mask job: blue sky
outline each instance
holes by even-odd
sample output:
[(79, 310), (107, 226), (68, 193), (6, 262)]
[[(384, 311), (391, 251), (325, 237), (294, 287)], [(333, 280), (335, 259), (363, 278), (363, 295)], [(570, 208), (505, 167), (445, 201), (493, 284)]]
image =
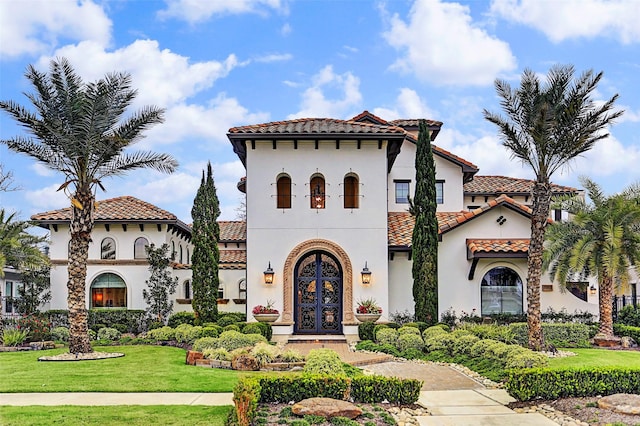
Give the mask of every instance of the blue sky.
[[(501, 145), (494, 127), (482, 118), (482, 108), (500, 111), (493, 83), (497, 77), (517, 86), (522, 69), (529, 68), (544, 76), (553, 64), (574, 64), (578, 73), (589, 69), (605, 72), (595, 97), (599, 102), (619, 93), (618, 107), (627, 111), (610, 130), (611, 137), (552, 178), (556, 183), (578, 186), (578, 175), (587, 175), (613, 193), (640, 178), (640, 2), (591, 0), (502, 0), (484, 1), (392, 0), (386, 1), (342, 0), (186, 0), (144, 1), (4, 0), (0, 2), (0, 98), (29, 105), (23, 93), (32, 91), (23, 76), (28, 63), (47, 71), (50, 58), (66, 56), (85, 80), (93, 81), (112, 71), (129, 71), (139, 92), (134, 107), (151, 104), (166, 108), (166, 122), (153, 128), (136, 147), (173, 154), (181, 164), (172, 176), (143, 170), (105, 181), (107, 192), (98, 194), (99, 199), (129, 194), (151, 202), (190, 223), (190, 210), (206, 161), (211, 161), (224, 219), (234, 219), (241, 196), (235, 185), (245, 172), (225, 136), (229, 127), (301, 117), (331, 117), (347, 119), (367, 109), (385, 119), (428, 118), (445, 122), (436, 144), (478, 165), (481, 174), (532, 177), (528, 170), (512, 159)], [(0, 163), (13, 174), (18, 191), (0, 194), (0, 205), (26, 218), (34, 213), (69, 206), (69, 201), (55, 189), (63, 182), (63, 177), (0, 145)], [(5, 139), (23, 133), (5, 112), (0, 112), (0, 138)]]

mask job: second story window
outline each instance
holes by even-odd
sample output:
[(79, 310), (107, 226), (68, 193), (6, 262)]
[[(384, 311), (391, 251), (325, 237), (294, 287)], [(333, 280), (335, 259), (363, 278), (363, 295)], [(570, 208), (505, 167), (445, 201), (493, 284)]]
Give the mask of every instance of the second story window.
[(358, 178), (354, 175), (347, 175), (344, 179), (343, 184), (343, 188), (344, 208), (349, 209), (355, 209), (359, 207), (359, 187)]
[(179, 263), (182, 264), (183, 262), (183, 249), (181, 244), (179, 247)]
[(140, 237), (135, 240), (134, 245), (134, 259), (147, 259), (146, 248), (149, 244), (147, 239), (143, 237)]
[(398, 204), (409, 204), (410, 185), (410, 181), (395, 181), (395, 202)]
[(116, 250), (115, 241), (112, 237), (107, 237), (102, 240), (101, 245), (101, 259), (116, 259)]
[(245, 279), (241, 279), (238, 284), (239, 288), (239, 299), (245, 299), (246, 301), (247, 293), (247, 288), (246, 281)]
[(287, 209), (291, 208), (291, 178), (286, 175), (281, 175), (277, 180), (277, 209)]
[(444, 202), (444, 181), (436, 181), (436, 203), (439, 204), (443, 204)]
[(316, 209), (325, 209), (325, 200), (326, 196), (325, 191), (325, 181), (323, 177), (319, 175), (316, 175), (311, 178), (310, 183), (310, 207)]

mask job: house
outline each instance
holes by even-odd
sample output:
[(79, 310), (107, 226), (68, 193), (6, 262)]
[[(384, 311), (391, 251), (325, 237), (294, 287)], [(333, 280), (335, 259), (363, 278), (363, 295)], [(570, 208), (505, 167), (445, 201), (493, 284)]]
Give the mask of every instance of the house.
[(5, 318), (12, 318), (18, 315), (13, 302), (13, 299), (19, 296), (18, 290), (21, 285), (22, 276), (21, 276), (20, 271), (10, 266), (5, 266), (0, 277), (0, 319)]
[[(246, 222), (221, 222), (219, 310), (250, 312), (252, 307), (272, 302), (282, 315), (273, 325), (276, 338), (285, 338), (293, 334), (322, 334), (357, 335), (356, 305), (358, 300), (374, 298), (382, 308), (384, 321), (394, 312), (413, 311), (411, 240), (414, 221), (407, 208), (415, 187), (415, 156), (419, 120), (385, 120), (366, 111), (351, 119), (309, 118), (234, 127), (227, 134), (233, 148), (247, 171), (237, 187), (246, 194)], [(477, 176), (478, 166), (433, 144), (436, 173), (437, 216), (439, 224), (439, 314), (450, 309), (481, 314), (526, 312), (527, 260), (531, 217), (530, 200), (532, 181), (496, 176)], [(141, 296), (148, 270), (140, 251), (145, 244), (170, 244), (175, 255), (174, 273), (181, 281), (175, 297), (175, 310), (190, 309), (190, 228), (170, 213), (130, 196), (99, 202), (89, 259), (87, 283), (88, 307), (112, 307), (144, 308)], [(66, 266), (70, 209), (64, 209), (32, 216), (41, 225), (51, 230), (54, 293), (51, 308), (66, 307)], [(597, 312), (597, 296), (586, 290), (585, 283), (578, 283), (567, 293), (543, 275), (541, 300), (543, 308)], [(427, 120), (432, 140), (437, 138), (442, 122)], [(555, 194), (578, 194), (576, 189), (555, 185)], [(555, 219), (563, 219), (563, 212), (553, 212)]]

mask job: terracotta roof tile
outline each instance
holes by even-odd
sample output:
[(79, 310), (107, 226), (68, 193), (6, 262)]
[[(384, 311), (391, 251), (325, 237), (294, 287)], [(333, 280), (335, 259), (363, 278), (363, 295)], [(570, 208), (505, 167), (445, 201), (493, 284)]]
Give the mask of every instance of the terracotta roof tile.
[[(464, 191), (465, 195), (491, 195), (496, 196), (501, 194), (514, 195), (527, 195), (531, 194), (535, 181), (526, 179), (508, 177), (504, 176), (475, 176), (473, 180), (464, 184)], [(574, 194), (578, 192), (577, 188), (552, 184), (552, 189), (555, 194)]]
[(435, 145), (432, 145), (432, 148), (435, 153), (445, 157), (453, 161), (469, 167), (469, 168), (473, 169), (477, 172), (479, 170), (477, 166), (469, 161), (466, 160), (446, 150)]
[(468, 249), (471, 254), (482, 253), (528, 253), (530, 239), (467, 239), (466, 242)]
[(254, 134), (275, 135), (279, 134), (298, 135), (341, 134), (394, 134), (403, 135), (407, 132), (400, 127), (391, 125), (383, 125), (361, 122), (328, 118), (302, 118), (298, 119), (250, 125), (231, 128), (228, 133), (231, 135), (238, 134)]
[[(409, 127), (409, 128), (413, 127), (418, 128), (420, 119), (398, 119), (389, 121), (390, 124), (398, 126), (405, 128)], [(443, 125), (443, 122), (429, 119), (425, 119), (427, 126), (434, 126), (439, 127)]]
[(219, 263), (223, 264), (238, 263), (246, 264), (246, 250), (239, 250), (233, 249), (235, 250), (220, 250), (220, 258)]
[(246, 221), (219, 221), (220, 231), (220, 242), (246, 242)]

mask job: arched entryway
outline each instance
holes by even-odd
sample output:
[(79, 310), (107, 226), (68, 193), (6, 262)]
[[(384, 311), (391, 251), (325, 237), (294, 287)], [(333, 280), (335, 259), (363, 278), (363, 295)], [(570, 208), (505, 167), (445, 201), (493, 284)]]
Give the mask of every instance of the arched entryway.
[(294, 274), (294, 332), (301, 334), (337, 334), (342, 333), (342, 292), (343, 286), (342, 281), (342, 268), (337, 259), (328, 252), (318, 250), (308, 253), (297, 262)]

